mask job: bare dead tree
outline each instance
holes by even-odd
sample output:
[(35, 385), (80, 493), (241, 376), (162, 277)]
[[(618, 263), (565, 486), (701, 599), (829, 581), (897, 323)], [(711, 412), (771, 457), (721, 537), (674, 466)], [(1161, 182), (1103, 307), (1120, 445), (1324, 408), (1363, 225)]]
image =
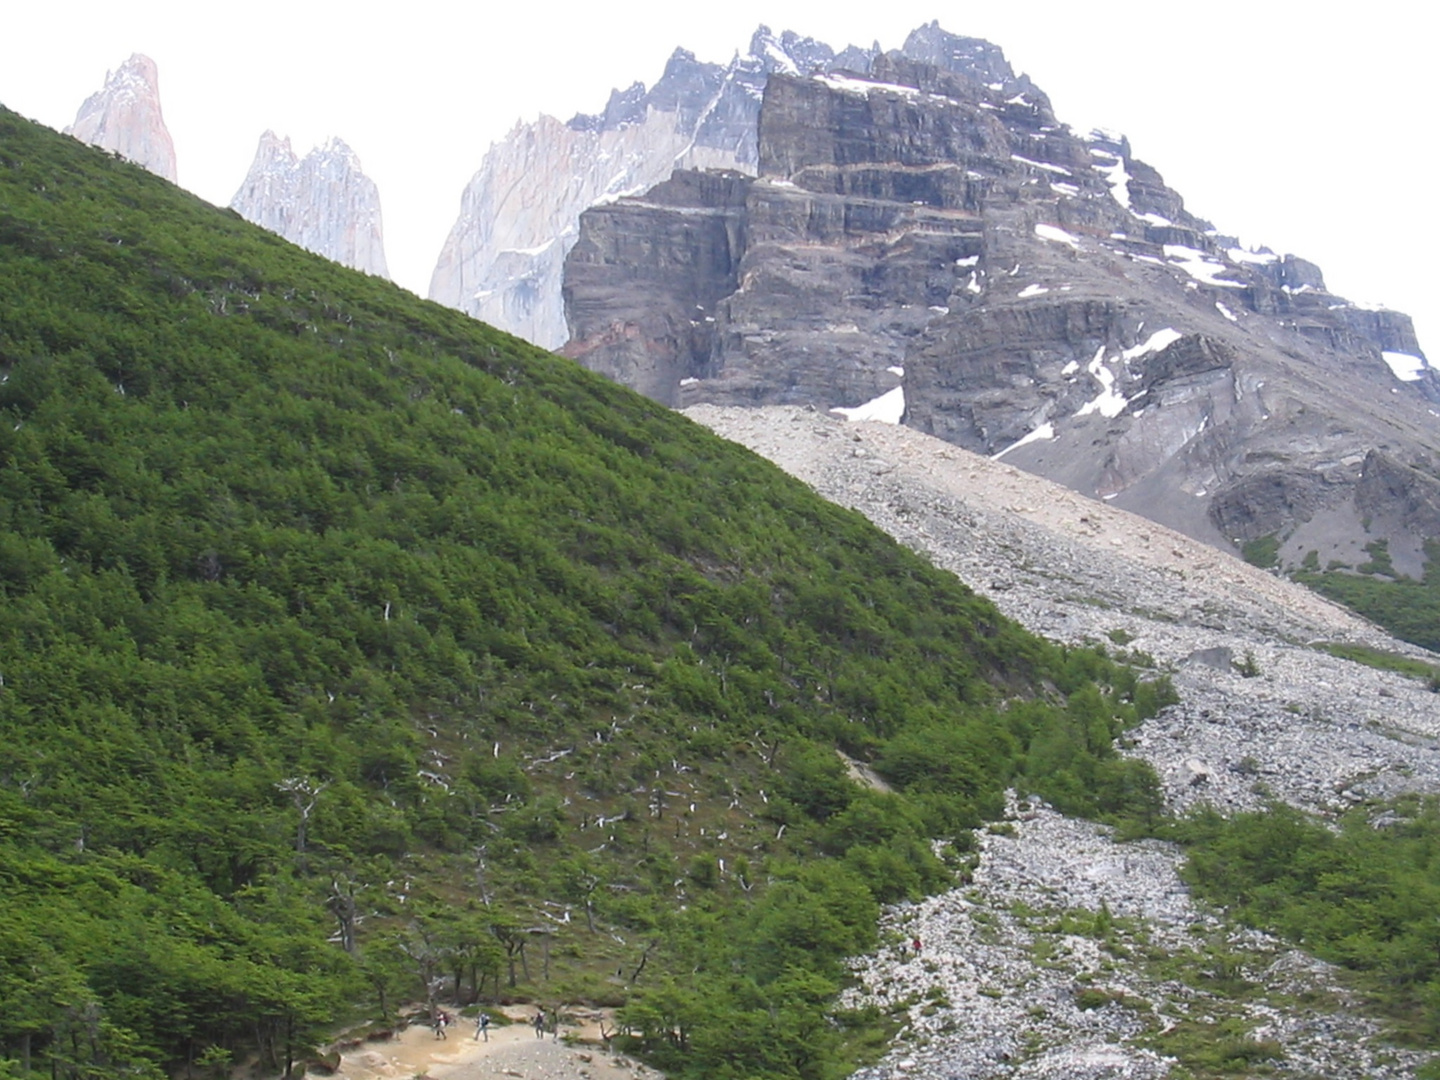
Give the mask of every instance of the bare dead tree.
[(303, 856), (306, 849), (308, 823), (321, 795), (330, 785), (330, 781), (318, 782), (308, 777), (289, 777), (275, 785), (278, 790), (289, 794), (299, 815), (295, 845), (297, 854)]
[(752, 737), (752, 745), (757, 748), (763, 761), (766, 766), (773, 766), (775, 760), (784, 742), (778, 735), (770, 734), (767, 742), (767, 733), (757, 730)]
[(594, 895), (600, 884), (600, 878), (594, 874), (586, 872), (581, 875), (580, 881), (588, 929), (591, 934), (596, 933), (594, 917)]
[(631, 984), (635, 983), (638, 979), (648, 961), (650, 955), (658, 944), (658, 940), (648, 943), (637, 966), (627, 981)]
[(339, 922), (341, 943), (347, 954), (354, 955), (356, 951), (356, 936), (355, 931), (358, 914), (358, 906), (356, 898), (356, 883), (347, 875), (337, 875), (332, 878), (330, 892), (326, 902), (329, 909)]
[(476, 861), (475, 870), (475, 877), (482, 901), (487, 907), (491, 906), (491, 898), (488, 888), (488, 874), (486, 854), (487, 854), (488, 844), (482, 844), (473, 849)]

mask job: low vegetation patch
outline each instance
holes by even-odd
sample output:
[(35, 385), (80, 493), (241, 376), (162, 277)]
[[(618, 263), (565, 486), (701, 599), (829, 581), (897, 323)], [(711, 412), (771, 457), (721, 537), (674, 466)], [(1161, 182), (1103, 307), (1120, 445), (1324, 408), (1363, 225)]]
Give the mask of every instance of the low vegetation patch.
[(1153, 1045), (1163, 1053), (1176, 1058), (1191, 1077), (1203, 1077), (1239, 1075), (1251, 1076), (1271, 1074), (1286, 1057), (1283, 1046), (1274, 1040), (1255, 1037), (1252, 1026), (1240, 1020), (1225, 1020), (1212, 1023), (1184, 1020), (1178, 1022), (1168, 1031), (1153, 1037)]
[(1278, 537), (1272, 534), (1245, 542), (1241, 549), (1242, 558), (1251, 565), (1264, 569), (1270, 569), (1278, 564), (1280, 542)]
[(1324, 642), (1314, 646), (1331, 655), (1381, 670), (1387, 670), (1424, 680), (1428, 683), (1440, 682), (1440, 668), (1421, 660), (1401, 654), (1350, 643)]
[(1315, 955), (1350, 970), (1400, 1038), (1428, 1048), (1440, 1048), (1440, 923), (1434, 918), (1440, 899), (1440, 799), (1410, 798), (1385, 807), (1359, 808), (1342, 817), (1337, 831), (1284, 805), (1227, 819), (1205, 810), (1180, 825), (1180, 837), (1187, 846), (1186, 878), (1198, 895), (1221, 905), (1246, 924), (1275, 933)]
[(1402, 640), (1440, 652), (1440, 541), (1432, 541), (1426, 544), (1425, 574), (1418, 581), (1407, 576), (1395, 576), (1387, 550), (1376, 545), (1370, 547), (1371, 560), (1352, 573), (1333, 567), (1322, 573), (1301, 569), (1292, 574), (1295, 580), (1371, 619)]

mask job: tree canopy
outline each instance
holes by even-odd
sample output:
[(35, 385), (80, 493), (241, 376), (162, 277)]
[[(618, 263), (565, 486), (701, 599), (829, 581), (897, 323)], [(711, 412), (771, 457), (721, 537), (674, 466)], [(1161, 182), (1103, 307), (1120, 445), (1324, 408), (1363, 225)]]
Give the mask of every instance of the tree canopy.
[[(1096, 650), (1064, 650), (1027, 634), (951, 577), (741, 448), (574, 365), (376, 279), (332, 265), (103, 153), (0, 112), (0, 890), (0, 1068), (78, 1078), (205, 1068), (244, 1050), (285, 1069), (337, 1024), (397, 1005), (508, 992), (614, 998), (645, 1048), (680, 1074), (828, 1076), (846, 1061), (843, 1032), (824, 1019), (850, 953), (873, 946), (876, 904), (942, 886), (951, 876), (929, 844), (979, 823), (1017, 780), (1080, 813), (1145, 815), (1153, 805), (1154, 775), (1115, 756), (1110, 738), (1169, 698)], [(898, 793), (873, 794), (847, 779), (837, 749), (889, 771)]]

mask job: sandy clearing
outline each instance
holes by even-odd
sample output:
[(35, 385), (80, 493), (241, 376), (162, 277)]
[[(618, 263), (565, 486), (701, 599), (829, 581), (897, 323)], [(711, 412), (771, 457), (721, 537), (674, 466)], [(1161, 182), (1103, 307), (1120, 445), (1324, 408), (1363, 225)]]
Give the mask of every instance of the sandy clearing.
[(567, 1012), (558, 1037), (537, 1038), (530, 1022), (535, 1010), (522, 1006), (504, 1010), (514, 1023), (491, 1027), (489, 1041), (475, 1040), (475, 1022), (464, 1018), (450, 1030), (446, 1039), (437, 1039), (427, 1026), (411, 1026), (386, 1041), (368, 1042), (343, 1054), (336, 1076), (348, 1080), (403, 1080), (423, 1076), (438, 1080), (495, 1080), (518, 1077), (528, 1080), (660, 1080), (661, 1074), (625, 1056), (603, 1049), (598, 1021), (610, 1018), (606, 1010), (578, 1010)]

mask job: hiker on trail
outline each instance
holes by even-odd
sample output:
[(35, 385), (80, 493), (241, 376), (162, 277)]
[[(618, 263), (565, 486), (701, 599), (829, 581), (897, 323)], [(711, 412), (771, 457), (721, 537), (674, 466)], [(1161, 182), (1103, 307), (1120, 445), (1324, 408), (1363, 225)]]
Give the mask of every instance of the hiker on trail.
[(545, 1014), (543, 1008), (538, 1008), (533, 1022), (537, 1038), (543, 1039), (545, 1032), (546, 1021), (545, 1020)]
[(447, 1015), (442, 1011), (438, 1011), (433, 1022), (433, 1028), (436, 1039), (448, 1039), (445, 1031), (448, 1019)]
[(922, 943), (920, 938), (917, 936), (912, 939), (912, 947), (916, 956), (920, 954), (922, 947)]
[(488, 1036), (490, 1024), (490, 1017), (488, 1013), (482, 1010), (479, 1015), (477, 1022), (475, 1038), (478, 1042), (483, 1036), (484, 1041), (488, 1041)]
[(557, 1041), (559, 1037), (560, 1015), (560, 1009), (558, 1007), (551, 1012), (549, 1024), (552, 1036)]

